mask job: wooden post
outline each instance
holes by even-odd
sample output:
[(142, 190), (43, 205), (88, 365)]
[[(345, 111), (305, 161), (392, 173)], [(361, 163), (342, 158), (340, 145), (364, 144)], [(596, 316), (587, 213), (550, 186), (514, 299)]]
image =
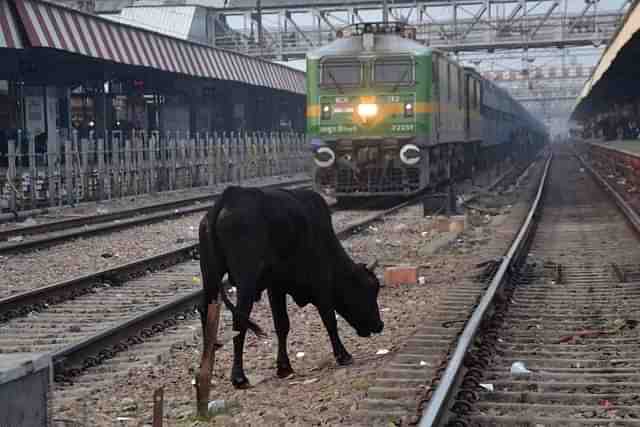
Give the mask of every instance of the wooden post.
[(111, 131), (111, 144), (112, 150), (111, 163), (112, 177), (113, 175), (112, 183), (112, 187), (111, 196), (115, 198), (122, 196), (121, 185), (122, 180), (121, 173), (120, 149), (122, 144), (122, 131)]
[(214, 173), (215, 167), (215, 151), (214, 153), (215, 148), (213, 136), (208, 132), (207, 132), (205, 137), (207, 146), (207, 168), (206, 166), (207, 174), (207, 185), (210, 186), (214, 185), (215, 181), (215, 177)]
[(95, 140), (94, 135), (94, 131), (90, 131), (89, 135), (89, 139), (82, 139), (80, 145), (77, 147), (78, 151), (78, 155), (80, 158), (79, 166), (80, 170), (80, 179), (82, 183), (83, 193), (83, 199), (88, 201), (90, 192), (89, 187), (89, 171), (88, 158), (90, 150), (89, 149), (89, 145), (93, 146)]
[(149, 169), (148, 173), (149, 177), (149, 183), (150, 193), (155, 193), (159, 187), (159, 181), (161, 178), (161, 173), (158, 171), (156, 171), (156, 161), (159, 160), (157, 157), (160, 148), (159, 143), (160, 143), (159, 132), (157, 131), (153, 131), (150, 138), (149, 143)]
[(124, 136), (124, 164), (123, 185), (123, 189), (122, 196), (126, 196), (131, 194), (131, 189), (133, 188), (132, 159), (132, 147), (133, 131), (130, 133), (126, 133)]
[(231, 134), (231, 142), (230, 149), (233, 165), (233, 169), (231, 181), (235, 183), (239, 182), (239, 169), (240, 165), (239, 150), (239, 133), (233, 132)]
[(238, 176), (237, 174), (239, 184), (242, 184), (244, 177), (246, 164), (245, 163), (245, 148), (246, 134), (244, 130), (238, 132), (237, 146), (238, 162)]
[(71, 150), (71, 161), (73, 177), (73, 199), (75, 204), (79, 203), (80, 192), (81, 188), (80, 162), (79, 155), (79, 149), (81, 142), (78, 133), (75, 133), (72, 143)]
[[(66, 139), (64, 143), (65, 149), (65, 181), (66, 199), (67, 203), (71, 204), (73, 199), (73, 167), (72, 146), (72, 142), (70, 139)], [(77, 131), (74, 129), (73, 134), (74, 139), (77, 139)]]
[(163, 408), (164, 410), (163, 388), (162, 387), (154, 391), (153, 399), (154, 403), (153, 409), (153, 413), (152, 426), (155, 427), (163, 427)]
[(187, 184), (191, 189), (196, 185), (196, 163), (197, 159), (196, 152), (196, 142), (195, 138), (193, 134), (187, 133), (188, 160), (189, 180)]
[(16, 167), (16, 151), (15, 153), (16, 144), (15, 140), (8, 140), (8, 174), (7, 178), (10, 186), (9, 209), (14, 213), (17, 209), (17, 189), (15, 185), (16, 183), (17, 168)]
[(208, 405), (212, 371), (215, 359), (215, 346), (219, 322), (220, 312), (220, 306), (218, 302), (211, 302), (207, 308), (206, 335), (203, 330), (203, 351), (201, 360), (200, 371), (196, 378), (197, 411), (199, 416), (204, 417), (208, 415)]
[(104, 160), (105, 144), (105, 138), (98, 138), (97, 141), (97, 200), (103, 200), (105, 197), (105, 164)]
[(262, 131), (261, 136), (264, 154), (265, 170), (265, 176), (269, 177), (273, 176), (274, 167), (273, 158), (273, 147), (267, 133)]
[[(55, 206), (56, 194), (57, 181), (56, 176), (57, 156), (59, 148), (59, 144), (55, 144), (47, 150), (47, 165), (48, 185), (49, 195), (48, 193), (49, 205), (51, 207)], [(58, 142), (60, 139), (60, 135), (58, 135)], [(56, 151), (50, 151), (50, 149), (54, 149)]]
[(30, 195), (30, 199), (31, 207), (34, 208), (37, 206), (37, 182), (38, 178), (37, 173), (37, 161), (35, 149), (35, 135), (30, 134), (28, 138), (28, 149), (29, 169), (29, 173), (31, 178)]
[(178, 140), (179, 138), (179, 134), (177, 131), (175, 138), (170, 139), (170, 152), (171, 160), (170, 167), (171, 181), (171, 185), (170, 189), (173, 190), (177, 189), (178, 173), (178, 164), (177, 160), (179, 144)]
[(146, 163), (144, 157), (144, 151), (145, 141), (149, 141), (144, 132), (140, 131), (137, 135), (136, 142), (136, 159), (137, 157), (136, 166), (136, 194), (147, 193), (149, 191), (146, 184), (146, 176), (147, 172)]
[(222, 171), (223, 175), (222, 182), (226, 183), (231, 180), (231, 175), (232, 163), (230, 143), (230, 136), (228, 136), (226, 132), (223, 132), (222, 139), (221, 138), (222, 144)]

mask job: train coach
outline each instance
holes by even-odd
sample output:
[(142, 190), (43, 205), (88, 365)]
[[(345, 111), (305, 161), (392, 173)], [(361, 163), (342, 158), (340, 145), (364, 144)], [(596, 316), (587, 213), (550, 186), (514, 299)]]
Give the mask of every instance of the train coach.
[(548, 139), (546, 128), (505, 91), (484, 78), (473, 69), (462, 67), (441, 52), (424, 46), (415, 41), (415, 29), (399, 23), (365, 23), (351, 26), (339, 32), (336, 40), (307, 54), (307, 133), (313, 152), (314, 187), (319, 191), (342, 199), (361, 196), (384, 196), (411, 195), (458, 178), (470, 177), (474, 170), (509, 156), (515, 157), (529, 155)]

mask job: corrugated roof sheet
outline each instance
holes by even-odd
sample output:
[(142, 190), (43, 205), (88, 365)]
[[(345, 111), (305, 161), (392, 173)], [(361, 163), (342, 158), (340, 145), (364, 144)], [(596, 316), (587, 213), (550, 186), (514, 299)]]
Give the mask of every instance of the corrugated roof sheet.
[(23, 48), (23, 43), (18, 28), (16, 19), (10, 8), (7, 0), (0, 0), (0, 48)]
[(110, 20), (124, 24), (131, 25), (185, 40), (189, 40), (189, 36), (197, 13), (195, 6), (179, 6), (177, 7), (128, 7), (123, 9), (119, 14), (105, 15), (104, 17)]
[(150, 68), (197, 77), (229, 80), (301, 94), (305, 93), (305, 74), (286, 67), (233, 52), (187, 41), (115, 22), (38, 0), (10, 0), (17, 9), (19, 18), (26, 30), (29, 46), (39, 48), (52, 48), (123, 64)]

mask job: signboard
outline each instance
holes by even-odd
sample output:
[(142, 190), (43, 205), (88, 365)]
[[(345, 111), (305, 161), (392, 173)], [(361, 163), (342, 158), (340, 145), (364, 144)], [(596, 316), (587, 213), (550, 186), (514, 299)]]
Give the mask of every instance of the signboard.
[(44, 101), (43, 96), (25, 96), (25, 104), (26, 128), (31, 135), (37, 135), (45, 132), (45, 122)]

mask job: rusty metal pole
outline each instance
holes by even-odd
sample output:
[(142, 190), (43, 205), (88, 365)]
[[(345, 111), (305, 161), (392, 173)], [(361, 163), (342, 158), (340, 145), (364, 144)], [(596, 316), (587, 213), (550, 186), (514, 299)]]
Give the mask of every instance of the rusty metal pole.
[(163, 389), (162, 387), (154, 391), (153, 400), (154, 404), (153, 409), (153, 414), (152, 427), (163, 427), (163, 406), (164, 402), (163, 395)]
[(208, 404), (212, 370), (215, 358), (215, 346), (219, 322), (220, 306), (218, 302), (213, 302), (207, 306), (207, 316), (206, 329), (203, 334), (203, 351), (199, 373), (196, 378), (196, 386), (197, 408), (198, 416), (204, 417), (208, 415)]

